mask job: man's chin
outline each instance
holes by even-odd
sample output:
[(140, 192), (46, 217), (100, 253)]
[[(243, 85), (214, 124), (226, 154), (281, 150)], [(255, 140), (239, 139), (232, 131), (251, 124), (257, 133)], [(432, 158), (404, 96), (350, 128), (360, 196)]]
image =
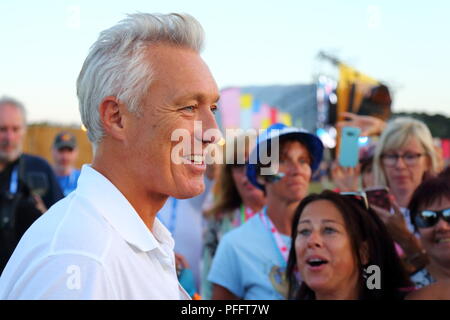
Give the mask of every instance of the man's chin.
[(8, 152), (0, 151), (0, 162), (7, 163), (12, 162), (19, 158), (20, 154), (21, 156), (21, 151)]
[(197, 184), (185, 186), (182, 188), (178, 188), (177, 193), (176, 197), (175, 195), (174, 197), (180, 199), (187, 199), (195, 197), (201, 194), (205, 191), (205, 185), (203, 181), (202, 181)]

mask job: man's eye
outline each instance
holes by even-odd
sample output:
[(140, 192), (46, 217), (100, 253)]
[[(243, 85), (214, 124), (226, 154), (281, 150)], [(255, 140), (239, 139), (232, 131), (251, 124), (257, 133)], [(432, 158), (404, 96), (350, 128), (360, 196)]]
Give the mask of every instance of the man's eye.
[(195, 110), (195, 106), (187, 106), (182, 109), (184, 111), (193, 112)]
[(211, 106), (211, 110), (213, 114), (216, 114), (218, 110), (218, 107), (216, 106)]

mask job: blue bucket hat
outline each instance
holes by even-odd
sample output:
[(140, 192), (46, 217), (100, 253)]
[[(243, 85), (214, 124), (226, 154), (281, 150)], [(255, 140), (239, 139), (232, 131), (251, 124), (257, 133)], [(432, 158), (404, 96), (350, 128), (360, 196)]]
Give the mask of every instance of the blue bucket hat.
[(257, 169), (260, 162), (260, 150), (262, 146), (268, 143), (273, 139), (277, 137), (280, 138), (287, 138), (288, 137), (298, 141), (305, 145), (312, 158), (311, 168), (313, 173), (318, 168), (322, 159), (324, 147), (320, 139), (315, 135), (310, 133), (304, 129), (300, 129), (295, 127), (290, 127), (280, 123), (275, 123), (269, 127), (257, 137), (256, 144), (250, 155), (246, 170), (247, 177), (252, 184), (262, 190), (264, 190), (264, 186), (257, 181)]

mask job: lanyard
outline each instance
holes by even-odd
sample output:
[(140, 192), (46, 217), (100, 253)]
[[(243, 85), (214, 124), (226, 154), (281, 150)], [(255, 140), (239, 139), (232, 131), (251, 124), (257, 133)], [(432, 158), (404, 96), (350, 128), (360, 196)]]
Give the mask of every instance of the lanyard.
[(17, 166), (15, 166), (12, 171), (11, 176), (10, 186), (9, 191), (11, 194), (15, 194), (17, 192), (18, 186), (18, 170)]
[(286, 265), (288, 260), (289, 252), (287, 246), (283, 240), (280, 234), (275, 227), (270, 219), (267, 215), (267, 207), (265, 207), (263, 211), (263, 212), (260, 213), (260, 217), (263, 223), (266, 227), (271, 233), (272, 234), (272, 238), (280, 254), (283, 259), (283, 264)]
[(257, 213), (258, 212), (254, 212), (251, 208), (245, 207), (242, 203), (240, 206), (239, 212), (241, 213), (237, 216), (235, 216), (232, 222), (233, 227), (237, 227), (243, 224)]
[(253, 210), (247, 207), (246, 207), (242, 204), (241, 203), (240, 210), (241, 225), (251, 218), (254, 214), (255, 216), (255, 212), (253, 212)]

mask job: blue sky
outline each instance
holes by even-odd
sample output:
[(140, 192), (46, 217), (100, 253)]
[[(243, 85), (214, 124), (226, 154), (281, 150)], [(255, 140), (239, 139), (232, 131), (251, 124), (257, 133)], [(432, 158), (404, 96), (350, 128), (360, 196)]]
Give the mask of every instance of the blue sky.
[(221, 88), (229, 86), (310, 83), (318, 70), (333, 71), (315, 58), (320, 49), (331, 52), (344, 61), (370, 76), (388, 83), (394, 90), (393, 111), (406, 110), (450, 115), (450, 94), (448, 89), (450, 73), (450, 19), (446, 16), (450, 11), (450, 2), (444, 0), (418, 1), (414, 0), (376, 1), (322, 1), (282, 0), (275, 1), (231, 0), (223, 1), (187, 0), (137, 0), (115, 1), (55, 0), (34, 1), (16, 0), (0, 0), (0, 40), (0, 96), (5, 94), (22, 100), (27, 106), (30, 121), (49, 121), (67, 124), (80, 123), (75, 90), (75, 81), (89, 48), (101, 31), (113, 25), (128, 13), (139, 12), (186, 12), (196, 17), (204, 27), (206, 34), (206, 45), (203, 56)]

